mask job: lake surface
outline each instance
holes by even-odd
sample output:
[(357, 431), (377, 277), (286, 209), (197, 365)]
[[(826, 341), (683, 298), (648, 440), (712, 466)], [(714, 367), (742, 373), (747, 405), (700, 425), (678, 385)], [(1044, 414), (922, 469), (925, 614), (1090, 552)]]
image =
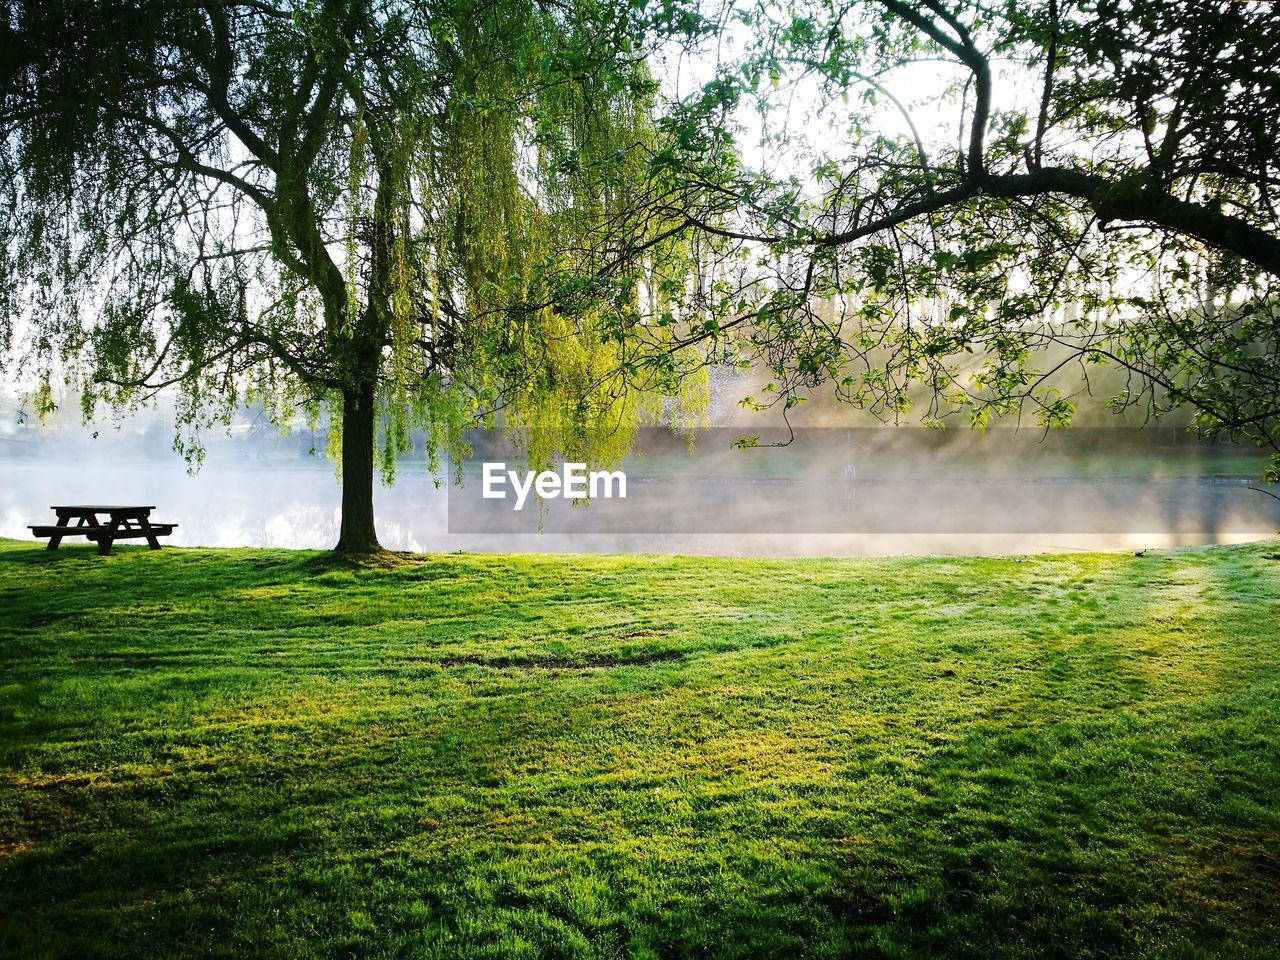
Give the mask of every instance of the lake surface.
[[(1163, 476), (1159, 478), (1057, 477), (960, 479), (928, 476), (853, 479), (823, 475), (787, 479), (685, 475), (673, 477), (631, 475), (629, 499), (577, 509), (559, 501), (543, 512), (475, 514), (477, 477), (462, 492), (439, 486), (417, 465), (408, 465), (393, 488), (379, 487), (374, 501), (381, 543), (390, 549), (420, 551), (684, 553), (789, 556), (928, 554), (1015, 554), (1100, 549), (1132, 549), (1259, 540), (1280, 531), (1280, 502), (1249, 488), (1260, 485), (1250, 476)], [(186, 546), (328, 548), (337, 540), (340, 491), (331, 466), (317, 461), (209, 463), (193, 478), (175, 457), (124, 463), (90, 456), (63, 460), (0, 459), (0, 536), (30, 540), (27, 524), (52, 522), (51, 504), (93, 502), (155, 504), (154, 518), (181, 524), (167, 543)], [(485, 508), (510, 508), (487, 500)]]

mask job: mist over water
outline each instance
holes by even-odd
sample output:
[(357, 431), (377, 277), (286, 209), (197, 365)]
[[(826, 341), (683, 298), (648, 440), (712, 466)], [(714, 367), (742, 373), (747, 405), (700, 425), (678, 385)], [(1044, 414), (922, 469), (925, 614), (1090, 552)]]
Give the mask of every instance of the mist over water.
[[(1178, 431), (1068, 431), (1048, 439), (1032, 431), (997, 431), (939, 438), (934, 430), (882, 428), (800, 430), (789, 447), (730, 450), (737, 428), (704, 431), (690, 454), (688, 440), (655, 430), (640, 434), (640, 456), (627, 460), (628, 498), (579, 506), (557, 500), (516, 513), (508, 502), (480, 499), (479, 461), (507, 457), (498, 444), (478, 443), (461, 488), (439, 485), (419, 459), (403, 462), (395, 487), (377, 487), (375, 505), (380, 541), (389, 549), (418, 551), (678, 553), (789, 556), (928, 554), (1014, 554), (1238, 542), (1268, 537), (1280, 530), (1280, 502), (1256, 491), (1264, 460), (1256, 451), (1204, 446)], [(340, 489), (331, 464), (313, 455), (314, 438), (268, 434), (209, 444), (209, 459), (196, 476), (151, 431), (110, 433), (94, 441), (87, 430), (41, 444), (0, 437), (0, 536), (31, 540), (28, 524), (53, 522), (52, 504), (154, 504), (153, 519), (180, 524), (166, 543), (183, 546), (329, 548), (337, 541)]]

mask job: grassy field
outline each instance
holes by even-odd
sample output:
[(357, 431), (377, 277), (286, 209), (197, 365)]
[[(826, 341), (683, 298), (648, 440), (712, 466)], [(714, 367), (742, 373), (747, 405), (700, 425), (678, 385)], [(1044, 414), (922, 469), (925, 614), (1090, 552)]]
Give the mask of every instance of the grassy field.
[(11, 957), (1276, 957), (1280, 938), (1280, 570), (1276, 545), (1025, 559), (761, 560), (646, 557), (391, 557), (363, 568), (298, 551), (125, 550), (102, 560), (81, 546), (50, 553), (8, 540), (0, 544), (0, 954)]

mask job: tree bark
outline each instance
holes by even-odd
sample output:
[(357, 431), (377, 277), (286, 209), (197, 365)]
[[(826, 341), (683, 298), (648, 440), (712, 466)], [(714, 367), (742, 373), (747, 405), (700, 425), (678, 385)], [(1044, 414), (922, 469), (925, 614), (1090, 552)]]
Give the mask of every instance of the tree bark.
[(375, 383), (371, 380), (358, 386), (343, 390), (342, 429), (342, 494), (340, 534), (335, 550), (344, 553), (372, 553), (381, 549), (375, 530), (373, 504), (375, 421)]
[(1231, 216), (1225, 215), (1210, 206), (1180, 199), (1151, 186), (1136, 186), (1062, 168), (1048, 167), (1028, 174), (995, 175), (986, 177), (978, 184), (983, 191), (1000, 197), (1025, 197), (1053, 194), (1072, 196), (1086, 201), (1102, 222), (1119, 221), (1150, 224), (1199, 239), (1212, 248), (1233, 253), (1274, 276), (1280, 276), (1280, 238), (1261, 228)]

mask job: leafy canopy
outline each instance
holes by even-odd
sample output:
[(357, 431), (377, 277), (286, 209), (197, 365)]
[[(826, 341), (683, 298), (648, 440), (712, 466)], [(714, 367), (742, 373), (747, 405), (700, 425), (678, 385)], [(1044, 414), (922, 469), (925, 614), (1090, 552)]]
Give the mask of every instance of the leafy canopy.
[[(170, 386), (180, 398), (184, 453), (199, 459), (198, 432), (249, 399), (264, 402), (286, 423), (300, 407), (314, 419), (328, 405), (339, 444), (343, 418), (374, 396), (383, 471), (389, 475), (415, 427), (425, 428), (431, 458), (459, 445), (462, 428), (502, 412), (536, 461), (560, 450), (607, 460), (621, 450), (650, 390), (681, 378), (636, 380), (624, 332), (639, 320), (641, 305), (659, 302), (688, 259), (681, 239), (665, 233), (663, 215), (633, 217), (626, 263), (595, 241), (602, 221), (624, 217), (646, 199), (634, 188), (653, 153), (655, 82), (644, 63), (642, 23), (630, 7), (591, 0), (307, 0), (213, 0), (46, 0), (0, 6), (5, 54), (0, 82), (0, 346), (47, 385), (60, 374), (81, 390), (86, 413), (100, 401), (125, 409)], [(662, 367), (672, 374), (672, 351), (664, 343)]]
[(774, 376), (767, 404), (793, 405), (826, 384), (842, 399), (894, 416), (914, 407), (935, 424), (959, 413), (975, 424), (1030, 408), (1047, 427), (1069, 422), (1077, 392), (1101, 364), (1125, 372), (1129, 385), (1110, 399), (1118, 407), (1143, 404), (1156, 415), (1187, 407), (1201, 430), (1280, 448), (1280, 326), (1275, 287), (1280, 277), (1280, 148), (1279, 20), (1270, 4), (1214, 0), (1132, 0), (1098, 5), (1062, 0), (852, 0), (725, 0), (666, 8), (658, 19), (691, 61), (714, 64), (671, 112), (671, 174), (654, 188), (654, 199), (682, 221), (700, 254), (701, 281), (683, 303), (682, 336), (707, 338), (729, 358), (761, 364)]

